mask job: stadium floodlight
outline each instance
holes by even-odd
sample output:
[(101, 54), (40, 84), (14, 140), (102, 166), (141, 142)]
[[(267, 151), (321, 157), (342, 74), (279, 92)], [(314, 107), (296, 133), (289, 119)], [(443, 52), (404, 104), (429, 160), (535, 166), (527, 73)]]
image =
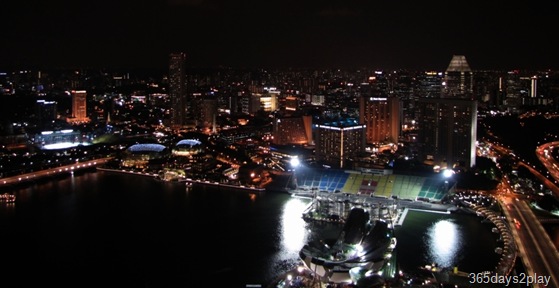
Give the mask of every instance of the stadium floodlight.
[(300, 161), (297, 156), (292, 158), (291, 157), (290, 163), (293, 168), (295, 168), (299, 166), (300, 165)]
[(443, 171), (443, 175), (446, 179), (447, 178), (451, 177), (454, 173), (455, 172), (451, 169), (446, 169)]

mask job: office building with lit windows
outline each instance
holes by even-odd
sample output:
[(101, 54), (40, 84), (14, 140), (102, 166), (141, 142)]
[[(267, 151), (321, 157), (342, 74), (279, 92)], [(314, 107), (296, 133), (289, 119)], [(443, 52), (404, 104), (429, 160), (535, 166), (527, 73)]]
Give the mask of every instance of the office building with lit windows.
[(71, 117), (67, 118), (67, 122), (74, 123), (86, 122), (90, 120), (87, 116), (87, 92), (84, 90), (72, 90), (71, 93), (72, 100), (72, 104)]
[(185, 53), (174, 53), (170, 54), (169, 63), (169, 93), (172, 106), (170, 126), (176, 129), (183, 127), (187, 124), (187, 115), (189, 107), (188, 106), (189, 101), (187, 91), (187, 84), (185, 67), (186, 57)]
[(417, 77), (418, 83), (419, 88), (417, 92), (419, 98), (440, 98), (442, 91), (442, 86), (444, 79), (444, 75), (442, 72), (432, 71), (424, 71), (426, 72), (419, 73)]
[(365, 135), (366, 125), (359, 124), (357, 120), (350, 118), (316, 125), (316, 138), (315, 142), (316, 146), (316, 157), (318, 162), (331, 167), (340, 168), (350, 167), (352, 159), (364, 151), (365, 143)]
[(454, 98), (473, 99), (473, 83), (474, 75), (464, 55), (454, 55), (444, 74), (442, 97), (445, 98)]
[(397, 143), (398, 141), (401, 129), (402, 103), (397, 97), (366, 97), (360, 97), (360, 111), (359, 116), (360, 123), (366, 125), (366, 143)]
[(312, 144), (312, 120), (311, 116), (305, 115), (306, 116), (298, 115), (278, 115), (273, 123), (273, 144), (282, 145), (297, 144), (299, 145)]
[(477, 126), (477, 102), (474, 98), (473, 90), (473, 73), (466, 60), (464, 55), (454, 55), (444, 74), (441, 97), (425, 98), (420, 98), (417, 103), (418, 133), (417, 142), (420, 146), (419, 153), (424, 160), (443, 169), (459, 167), (470, 168), (475, 166)]
[(272, 112), (277, 110), (278, 109), (279, 97), (279, 91), (275, 90), (270, 90), (263, 94), (259, 95), (260, 104), (260, 108), (259, 111), (261, 109), (266, 112)]
[(433, 165), (438, 165), (442, 168), (452, 168), (458, 166), (469, 168), (475, 165), (477, 124), (477, 101), (473, 100), (465, 99), (427, 98), (418, 99), (417, 108), (419, 117), (418, 122), (419, 129), (417, 142), (420, 146), (420, 153), (423, 159), (433, 163)]

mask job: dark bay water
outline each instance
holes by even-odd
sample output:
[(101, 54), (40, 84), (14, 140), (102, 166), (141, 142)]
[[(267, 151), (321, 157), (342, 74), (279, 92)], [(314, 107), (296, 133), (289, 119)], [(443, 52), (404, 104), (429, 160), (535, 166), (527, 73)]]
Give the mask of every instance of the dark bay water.
[(397, 249), (400, 269), (407, 272), (412, 272), (420, 266), (435, 263), (441, 267), (452, 268), (457, 266), (460, 271), (474, 273), (493, 270), (499, 259), (499, 255), (493, 251), (497, 246), (498, 234), (491, 232), (492, 225), (488, 223), (481, 223), (481, 218), (472, 215), (460, 214), (445, 214), (410, 210), (402, 226), (396, 228), (396, 236), (398, 240)]
[(251, 193), (247, 191), (223, 190), (207, 187), (195, 187), (188, 192), (183, 184), (160, 182), (145, 177), (97, 172), (32, 185), (12, 191), (18, 197), (16, 203), (0, 207), (0, 220), (3, 274), (11, 277), (2, 277), (0, 287), (36, 287), (51, 284), (57, 287), (244, 287), (248, 284), (260, 284), (264, 287), (279, 274), (288, 270), (296, 265), (298, 252), (309, 235), (301, 218), (301, 214), (308, 201), (292, 198), (285, 194), (267, 193)]
[[(337, 227), (332, 225), (310, 226), (302, 220), (301, 214), (309, 202), (304, 199), (293, 198), (286, 194), (267, 192), (259, 193), (203, 187), (187, 190), (183, 184), (162, 182), (140, 176), (124, 175), (107, 172), (91, 172), (83, 174), (34, 184), (12, 190), (18, 196), (16, 204), (0, 205), (0, 248), (2, 246), (0, 287), (244, 287), (257, 284), (267, 287), (276, 277), (298, 265), (298, 252), (309, 240), (321, 237), (331, 238), (337, 236)], [(437, 214), (411, 211), (403, 225), (397, 230), (399, 267), (410, 270), (433, 261), (454, 265), (458, 263), (460, 270), (474, 272), (496, 264), (494, 240), (489, 227), (474, 216)]]

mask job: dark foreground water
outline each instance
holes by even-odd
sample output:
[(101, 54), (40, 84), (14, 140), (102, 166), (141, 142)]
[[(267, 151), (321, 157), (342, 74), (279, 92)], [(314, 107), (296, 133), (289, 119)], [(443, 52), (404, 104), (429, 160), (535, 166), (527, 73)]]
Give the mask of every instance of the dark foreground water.
[(398, 257), (400, 269), (407, 272), (412, 273), (417, 267), (435, 263), (440, 267), (450, 268), (457, 267), (462, 272), (474, 273), (494, 270), (500, 258), (498, 254), (494, 252), (497, 245), (498, 234), (491, 232), (492, 224), (486, 223), (481, 223), (481, 218), (472, 215), (460, 214), (445, 214), (433, 212), (415, 211), (410, 210), (402, 226), (396, 229)]
[[(187, 190), (183, 184), (160, 182), (140, 176), (124, 175), (107, 172), (91, 172), (83, 174), (34, 184), (12, 190), (17, 196), (16, 204), (0, 205), (0, 266), (0, 287), (243, 287), (255, 285), (266, 287), (277, 277), (298, 264), (298, 252), (306, 242), (322, 235), (326, 238), (336, 237), (336, 225), (310, 226), (300, 218), (309, 200), (293, 198), (286, 194), (266, 192), (257, 193), (202, 187)], [(398, 261), (402, 270), (413, 270), (418, 266), (434, 262), (444, 265), (458, 265), (461, 271), (473, 272), (491, 269), (496, 264), (495, 243), (489, 227), (474, 216), (410, 212), (403, 226), (397, 230), (398, 244)]]

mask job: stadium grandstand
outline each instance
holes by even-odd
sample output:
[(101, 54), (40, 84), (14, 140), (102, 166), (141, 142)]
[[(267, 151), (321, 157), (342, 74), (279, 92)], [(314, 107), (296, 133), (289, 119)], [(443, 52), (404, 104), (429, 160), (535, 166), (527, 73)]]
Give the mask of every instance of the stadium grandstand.
[(440, 202), (450, 191), (454, 186), (450, 180), (438, 175), (432, 178), (426, 177), (407, 175), (394, 174), (384, 175), (378, 175), (356, 171), (328, 169), (320, 170), (304, 169), (304, 171), (298, 170), (294, 175), (296, 190), (318, 190), (324, 192), (356, 194), (359, 195), (367, 195), (385, 198), (396, 197), (400, 199), (421, 200), (435, 202)]

